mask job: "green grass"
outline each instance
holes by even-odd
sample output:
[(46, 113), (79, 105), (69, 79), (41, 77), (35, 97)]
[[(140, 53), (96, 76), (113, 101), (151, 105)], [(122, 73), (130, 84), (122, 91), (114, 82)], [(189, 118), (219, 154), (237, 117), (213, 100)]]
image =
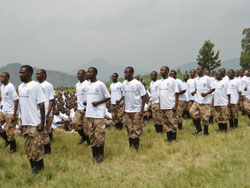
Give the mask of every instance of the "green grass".
[(45, 157), (45, 169), (37, 179), (32, 178), (30, 167), (23, 148), (23, 137), (17, 137), (18, 150), (16, 154), (10, 155), (8, 149), (0, 150), (0, 188), (27, 187), (35, 187), (39, 188), (44, 187), (103, 187), (174, 187), (216, 187), (220, 188), (229, 187), (250, 187), (250, 127), (246, 125), (250, 122), (246, 116), (240, 119), (239, 124), (239, 128), (235, 130), (229, 130), (227, 134), (220, 134), (216, 132), (217, 128), (215, 124), (210, 126), (210, 135), (206, 137), (202, 134), (195, 136), (190, 135), (195, 130), (190, 120), (184, 120), (184, 129), (178, 132), (178, 141), (170, 144), (166, 143), (166, 134), (156, 134), (152, 122), (146, 124), (141, 140), (140, 149), (139, 154), (128, 148), (128, 142), (126, 130), (119, 131), (112, 129), (108, 129), (106, 134), (105, 155), (105, 161), (101, 164), (97, 165), (92, 163), (91, 149), (84, 144), (80, 146), (76, 144), (79, 139), (78, 134), (60, 133), (54, 133), (55, 140), (52, 144), (52, 154)]

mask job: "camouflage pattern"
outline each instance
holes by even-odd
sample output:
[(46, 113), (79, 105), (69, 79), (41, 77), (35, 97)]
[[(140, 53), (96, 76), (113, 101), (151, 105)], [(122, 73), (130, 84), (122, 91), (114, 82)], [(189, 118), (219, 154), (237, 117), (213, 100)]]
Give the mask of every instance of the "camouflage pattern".
[(239, 107), (240, 111), (244, 111), (245, 108), (244, 105), (246, 99), (245, 96), (241, 96), (239, 104)]
[(197, 120), (195, 119), (201, 118), (201, 119), (203, 123), (203, 125), (209, 125), (209, 118), (211, 114), (211, 105), (209, 104), (199, 104), (195, 101), (190, 109), (190, 111), (189, 112), (192, 118), (192, 119)]
[(152, 115), (154, 123), (154, 124), (161, 125), (162, 125), (162, 112), (161, 112), (159, 103), (155, 104), (152, 104), (152, 108), (151, 106), (152, 111)]
[(106, 128), (104, 120), (104, 118), (87, 118), (89, 134), (90, 144), (93, 148), (94, 146), (99, 147), (104, 146), (105, 142), (105, 132)]
[(168, 109), (166, 110), (162, 110), (162, 117), (163, 127), (166, 133), (167, 132), (177, 132), (178, 128), (177, 129), (178, 125), (178, 116), (176, 111), (175, 113), (172, 109)]
[(246, 98), (244, 102), (244, 109), (246, 114), (249, 115), (250, 115), (250, 99), (248, 99)]
[(231, 119), (238, 119), (239, 115), (239, 108), (238, 104), (230, 104), (229, 109), (230, 120)]
[(111, 107), (112, 120), (114, 125), (120, 122), (120, 124), (123, 120), (124, 111), (124, 107), (123, 104), (119, 104), (119, 105), (112, 104)]
[(219, 124), (220, 123), (227, 123), (229, 116), (228, 106), (215, 106), (214, 110), (215, 109), (214, 113), (215, 112), (214, 116), (215, 118), (215, 122)]
[(1, 128), (3, 124), (6, 123), (5, 125), (5, 129), (8, 141), (14, 141), (15, 139), (15, 127), (17, 123), (17, 120), (19, 119), (17, 119), (13, 121), (11, 121), (12, 114), (7, 114), (0, 112), (0, 126)]
[(188, 102), (187, 103), (187, 108), (188, 111), (189, 113), (190, 109), (192, 106), (194, 102), (195, 101), (190, 101)]
[(84, 132), (87, 136), (88, 134), (88, 123), (86, 118), (85, 117), (85, 111), (83, 110), (76, 110), (75, 114), (72, 121), (72, 126), (75, 131), (77, 131), (83, 129)]
[(187, 103), (188, 102), (179, 100), (178, 102), (177, 113), (178, 119), (178, 123), (182, 123), (182, 118), (183, 114), (187, 107)]
[(141, 135), (143, 131), (143, 117), (142, 115), (141, 117), (139, 112), (135, 113), (125, 113), (124, 120), (124, 124), (126, 127), (128, 131), (128, 137), (131, 138), (139, 138)]
[(53, 116), (50, 116), (48, 120), (46, 120), (46, 124), (43, 131), (41, 133), (42, 137), (42, 141), (44, 145), (48, 144), (50, 143), (50, 139), (49, 134), (50, 134), (52, 130), (52, 126)]
[(215, 116), (215, 106), (214, 108), (213, 104), (210, 105), (211, 110), (210, 111), (210, 116)]
[(37, 131), (37, 127), (29, 126), (22, 126), (22, 133), (25, 140), (24, 142), (24, 146), (26, 154), (29, 160), (38, 161), (40, 161), (44, 156), (44, 148), (42, 138), (42, 134)]

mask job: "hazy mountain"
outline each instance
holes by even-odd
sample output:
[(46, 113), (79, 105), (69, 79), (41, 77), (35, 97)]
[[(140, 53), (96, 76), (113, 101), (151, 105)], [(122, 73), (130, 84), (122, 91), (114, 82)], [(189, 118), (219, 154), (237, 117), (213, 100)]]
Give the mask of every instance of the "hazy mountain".
[[(220, 68), (224, 68), (228, 70), (228, 69), (232, 69), (236, 70), (241, 68), (240, 63), (240, 59), (238, 58), (232, 58), (234, 59), (225, 60), (227, 61), (222, 61), (221, 64)], [(188, 71), (192, 69), (196, 69), (197, 67), (197, 62), (191, 62), (184, 64), (174, 68), (176, 70), (181, 69), (179, 70), (183, 73), (185, 73), (185, 71)]]
[[(124, 70), (127, 65), (125, 66), (114, 65), (101, 58), (96, 58), (98, 59), (94, 59), (80, 66), (74, 70), (72, 71), (67, 71), (68, 74), (72, 75), (76, 75), (78, 70), (83, 69), (87, 71), (88, 68), (91, 67), (95, 67), (98, 69), (98, 73), (97, 78), (103, 81), (108, 81), (110, 80), (110, 76), (115, 72), (119, 74), (119, 77), (123, 77), (124, 75)], [(146, 71), (139, 70), (135, 68), (135, 75), (142, 74), (146, 74)]]
[[(46, 70), (47, 74), (47, 80), (54, 85), (55, 89), (57, 87), (74, 87), (75, 83), (77, 82), (77, 78), (75, 76), (69, 75), (68, 74), (57, 71), (50, 70)], [(11, 63), (9, 64), (5, 65), (7, 66), (0, 67), (0, 73), (3, 72), (9, 72), (10, 74), (10, 82), (11, 82), (17, 87), (21, 82), (19, 78), (19, 70), (22, 65), (23, 64), (15, 63)], [(36, 80), (35, 75), (36, 72), (38, 68), (32, 67), (34, 68), (33, 79), (34, 80)]]

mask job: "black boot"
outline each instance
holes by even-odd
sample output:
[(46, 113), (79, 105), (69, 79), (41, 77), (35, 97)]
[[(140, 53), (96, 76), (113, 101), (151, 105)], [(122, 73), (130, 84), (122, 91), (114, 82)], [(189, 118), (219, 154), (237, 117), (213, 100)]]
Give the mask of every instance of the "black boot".
[(229, 122), (230, 128), (234, 128), (234, 123), (233, 119), (229, 119)]
[(97, 161), (98, 155), (97, 147), (95, 146), (92, 147), (92, 154), (94, 163), (95, 162)]
[(227, 123), (224, 123), (223, 126), (223, 130), (226, 134), (227, 130)]
[(178, 123), (178, 129), (181, 130), (182, 128), (182, 123)]
[(213, 116), (210, 116), (209, 119), (209, 124), (213, 124)]
[(78, 133), (81, 137), (81, 140), (76, 144), (83, 144), (86, 139), (84, 135), (83, 129), (79, 130), (78, 129)]
[(177, 134), (177, 132), (171, 132), (171, 134), (172, 140), (176, 140)]
[(159, 130), (158, 124), (154, 124), (155, 130), (158, 134)]
[(139, 148), (139, 140), (140, 142), (139, 138), (134, 138), (133, 140), (133, 144), (136, 151), (138, 152)]
[(31, 169), (33, 169), (34, 165), (33, 166), (33, 161), (31, 160), (29, 160), (30, 162)]
[(201, 125), (200, 118), (196, 120), (194, 120), (194, 121), (196, 128), (195, 132), (191, 134), (196, 135), (198, 134), (198, 133), (202, 131)]
[(3, 148), (4, 150), (7, 146), (8, 148), (9, 142), (7, 139), (7, 136), (5, 131), (0, 133), (1, 137), (5, 140), (5, 144), (4, 144)]
[(208, 125), (204, 125), (204, 135), (209, 135), (208, 129)]
[(53, 132), (51, 132), (50, 134), (49, 132), (50, 142), (52, 142), (53, 136)]
[(223, 132), (223, 124), (221, 123), (218, 124), (219, 129), (218, 132)]
[(49, 142), (48, 144), (44, 145), (44, 154), (51, 154), (51, 146)]
[(172, 136), (171, 132), (167, 132), (167, 140), (168, 142), (172, 142)]
[(238, 128), (238, 119), (236, 117), (234, 120), (234, 127), (237, 128)]
[(13, 141), (9, 141), (10, 145), (10, 154), (12, 154), (16, 152), (16, 142), (14, 139)]
[(119, 122), (118, 125), (118, 129), (121, 130), (122, 130), (123, 126), (123, 123)]
[(158, 125), (159, 129), (159, 133), (163, 133), (163, 125)]
[(41, 160), (37, 162), (38, 164), (38, 169), (39, 171), (44, 170), (44, 162), (42, 158)]
[(32, 169), (32, 173), (34, 177), (37, 177), (40, 171), (44, 169), (44, 163), (42, 158), (40, 161), (32, 161), (31, 163)]
[(90, 140), (88, 135), (84, 135), (86, 136), (87, 146), (90, 146)]
[(99, 146), (101, 147), (97, 147), (97, 154), (98, 154), (96, 162), (99, 163), (103, 162), (104, 158), (104, 146)]

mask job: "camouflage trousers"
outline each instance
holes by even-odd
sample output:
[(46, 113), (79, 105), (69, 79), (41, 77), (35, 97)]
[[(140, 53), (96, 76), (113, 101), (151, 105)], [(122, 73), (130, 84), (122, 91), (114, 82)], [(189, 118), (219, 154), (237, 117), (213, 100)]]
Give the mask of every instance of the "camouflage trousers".
[(52, 130), (52, 126), (53, 116), (50, 116), (48, 120), (46, 118), (46, 124), (43, 131), (41, 132), (42, 136), (42, 141), (44, 145), (48, 144), (50, 143), (50, 139), (49, 134), (50, 134)]
[(40, 161), (44, 156), (44, 147), (43, 145), (41, 133), (40, 134), (37, 130), (37, 127), (29, 126), (22, 126), (22, 133), (25, 140), (24, 141), (24, 146), (26, 154), (29, 160), (38, 161)]
[(195, 101), (190, 101), (188, 102), (187, 103), (187, 110), (189, 113), (191, 106), (192, 108), (192, 106), (194, 102)]
[(218, 123), (227, 123), (229, 117), (229, 113), (228, 108), (227, 106), (215, 106), (214, 110), (215, 109), (214, 113), (215, 112), (214, 116), (215, 118), (215, 122)]
[(230, 104), (229, 109), (230, 120), (231, 119), (238, 119), (239, 115), (239, 108), (238, 104)]
[(1, 128), (5, 121), (5, 130), (7, 137), (8, 141), (13, 141), (15, 138), (15, 127), (17, 123), (17, 119), (13, 121), (11, 121), (12, 114), (7, 114), (0, 112), (0, 131), (1, 129)]
[(209, 118), (211, 114), (211, 105), (209, 104), (199, 104), (195, 101), (190, 109), (190, 111), (189, 112), (193, 120), (195, 120), (201, 118), (201, 119), (203, 123), (203, 125), (209, 125)]
[(128, 131), (128, 137), (131, 138), (139, 138), (141, 135), (143, 131), (143, 116), (140, 116), (140, 113), (138, 112), (134, 113), (125, 113), (124, 120), (124, 124), (126, 127)]
[(112, 104), (111, 107), (112, 120), (114, 125), (118, 123), (121, 123), (123, 121), (124, 109), (123, 105), (118, 105)]
[(210, 112), (210, 116), (215, 116), (215, 108), (212, 103), (211, 105), (210, 103), (210, 108), (211, 108)]
[(104, 120), (104, 118), (87, 118), (89, 135), (90, 143), (92, 147), (96, 146), (99, 147), (104, 146), (105, 142), (105, 132), (106, 128)]
[(244, 102), (244, 109), (247, 115), (250, 115), (250, 99), (248, 99), (246, 98)]
[(163, 127), (166, 133), (167, 132), (177, 132), (178, 121), (178, 117), (177, 112), (176, 112), (171, 109), (166, 109), (168, 110), (162, 110), (162, 117)]
[(159, 103), (155, 103), (157, 104), (152, 104), (152, 115), (154, 123), (154, 124), (161, 125), (162, 125), (162, 112), (161, 112)]
[(183, 114), (187, 107), (187, 103), (188, 102), (179, 100), (178, 102), (177, 113), (178, 119), (178, 123), (182, 123), (182, 118)]
[(241, 98), (239, 104), (239, 109), (240, 111), (244, 111), (245, 110), (244, 103), (245, 105), (245, 100), (246, 100), (245, 96), (241, 96)]
[(84, 132), (87, 136), (88, 134), (88, 122), (86, 118), (85, 117), (85, 111), (83, 110), (76, 110), (75, 114), (72, 121), (72, 125), (74, 130), (77, 131), (83, 129)]

